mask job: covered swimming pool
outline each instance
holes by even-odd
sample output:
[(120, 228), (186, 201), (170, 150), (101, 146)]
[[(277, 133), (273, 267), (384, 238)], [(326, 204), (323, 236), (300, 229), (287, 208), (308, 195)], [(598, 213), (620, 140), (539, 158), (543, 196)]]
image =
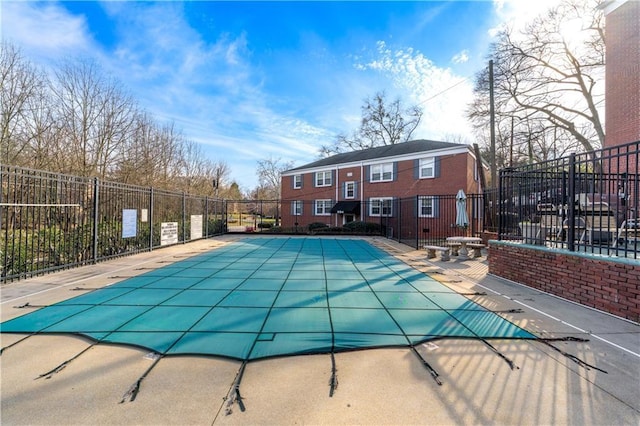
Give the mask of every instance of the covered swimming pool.
[(511, 339), (535, 339), (535, 336), (362, 239), (288, 238), (260, 238), (244, 239), (65, 301), (44, 308), (0, 324), (2, 332), (29, 333), (68, 333), (84, 335), (96, 341), (145, 347), (162, 355), (197, 354), (219, 356), (246, 361), (279, 356), (318, 353), (328, 353), (367, 348), (413, 346), (430, 340), (442, 338)]

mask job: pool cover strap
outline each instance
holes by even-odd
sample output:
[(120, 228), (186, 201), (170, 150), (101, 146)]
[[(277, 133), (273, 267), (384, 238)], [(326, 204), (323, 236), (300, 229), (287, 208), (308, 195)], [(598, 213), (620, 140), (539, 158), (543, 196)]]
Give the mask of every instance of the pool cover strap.
[(411, 346), (411, 349), (414, 354), (419, 358), (423, 365), (429, 372), (438, 385), (442, 386), (442, 383), (437, 372), (424, 358), (417, 350), (415, 346)]
[(164, 356), (160, 355), (153, 361), (152, 365), (147, 368), (147, 369), (125, 393), (122, 398), (120, 402), (121, 404), (127, 401), (127, 397), (129, 400), (129, 402), (134, 402), (136, 398), (141, 386), (142, 381), (145, 379), (150, 372), (159, 362)]

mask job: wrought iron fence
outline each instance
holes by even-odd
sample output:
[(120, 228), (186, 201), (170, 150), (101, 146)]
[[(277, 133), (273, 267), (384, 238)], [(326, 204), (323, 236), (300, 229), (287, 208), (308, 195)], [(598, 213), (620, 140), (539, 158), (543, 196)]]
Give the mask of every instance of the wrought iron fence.
[(0, 165), (0, 278), (2, 282), (49, 271), (91, 263), (114, 257), (146, 251), (162, 246), (224, 233), (224, 202), (220, 200), (111, 182), (9, 166)]
[(276, 232), (280, 229), (280, 222), (281, 204), (279, 200), (226, 200), (226, 209), (225, 220), (227, 232), (232, 233)]
[(638, 259), (640, 251), (640, 178), (639, 172), (640, 145), (639, 141), (625, 145), (571, 156), (526, 166), (501, 170), (499, 184), (498, 218), (500, 239), (521, 240), (526, 243), (550, 246), (602, 255), (613, 255)]
[(415, 248), (436, 244), (444, 245), (447, 237), (454, 236), (478, 236), (483, 229), (485, 212), (483, 195), (467, 194), (463, 205), (467, 218), (466, 225), (455, 223), (458, 210), (455, 193), (443, 195), (421, 195), (405, 198), (388, 198), (385, 202), (377, 201), (351, 201), (339, 203), (320, 204), (313, 200), (287, 200), (282, 202), (282, 216), (280, 232), (292, 233), (381, 235), (398, 241)]
[(455, 194), (423, 195), (400, 199), (389, 197), (382, 201), (354, 201), (334, 203), (327, 200), (284, 201), (278, 200), (248, 200), (238, 201), (222, 200), (101, 180), (0, 165), (0, 278), (3, 282), (59, 269), (77, 266), (228, 232), (286, 234), (343, 235), (382, 235), (417, 248), (427, 244), (443, 244), (447, 236), (476, 235), (483, 230), (486, 204), (482, 195), (468, 194), (465, 203), (467, 225), (455, 224), (458, 210)]

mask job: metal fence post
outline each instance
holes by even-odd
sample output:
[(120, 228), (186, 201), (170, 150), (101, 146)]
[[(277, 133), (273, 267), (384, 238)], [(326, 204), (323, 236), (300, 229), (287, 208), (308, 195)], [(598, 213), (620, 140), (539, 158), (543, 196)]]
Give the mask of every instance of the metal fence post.
[(415, 208), (415, 216), (416, 220), (415, 227), (416, 240), (415, 247), (417, 249), (419, 249), (420, 239), (420, 216), (419, 205), (420, 207), (419, 200), (419, 195), (415, 195), (415, 203), (412, 203), (412, 208)]
[(186, 194), (183, 190), (182, 197), (182, 244), (186, 243)]
[(154, 212), (154, 208), (153, 210), (154, 202), (154, 188), (150, 186), (150, 193), (149, 218), (149, 250), (152, 251), (154, 246), (153, 245), (153, 234)]
[(502, 197), (503, 191), (503, 185), (504, 176), (508, 169), (503, 169), (499, 171), (499, 175), (497, 184), (498, 194), (495, 198), (498, 205), (496, 210), (498, 211), (497, 218), (498, 241), (502, 241), (502, 235), (504, 231), (503, 226), (503, 215), (505, 212), (506, 207)]
[(98, 259), (98, 231), (99, 211), (98, 213), (99, 199), (98, 178), (96, 177), (94, 178), (93, 199), (93, 228), (92, 232), (93, 242), (93, 263), (96, 263)]
[(567, 203), (568, 211), (568, 224), (567, 235), (568, 251), (575, 251), (575, 180), (576, 176), (575, 169), (575, 153), (571, 153), (569, 159), (569, 168), (568, 191)]
[(205, 226), (205, 238), (208, 238), (209, 236), (209, 229), (208, 225), (209, 221), (208, 219), (208, 215), (209, 207), (208, 209), (209, 201), (208, 196), (205, 196), (205, 210), (204, 214)]

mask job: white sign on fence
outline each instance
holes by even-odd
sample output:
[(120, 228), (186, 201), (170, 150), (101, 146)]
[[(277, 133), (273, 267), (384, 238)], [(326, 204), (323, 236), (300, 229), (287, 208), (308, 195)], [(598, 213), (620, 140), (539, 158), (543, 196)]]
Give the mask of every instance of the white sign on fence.
[(174, 244), (178, 243), (178, 222), (161, 222), (161, 240), (160, 242), (161, 246), (165, 245)]
[(199, 239), (203, 237), (203, 215), (191, 215), (190, 217), (191, 227), (190, 232), (191, 240)]
[(126, 238), (135, 237), (137, 234), (137, 209), (123, 209), (122, 218), (123, 218), (122, 229), (122, 238)]

